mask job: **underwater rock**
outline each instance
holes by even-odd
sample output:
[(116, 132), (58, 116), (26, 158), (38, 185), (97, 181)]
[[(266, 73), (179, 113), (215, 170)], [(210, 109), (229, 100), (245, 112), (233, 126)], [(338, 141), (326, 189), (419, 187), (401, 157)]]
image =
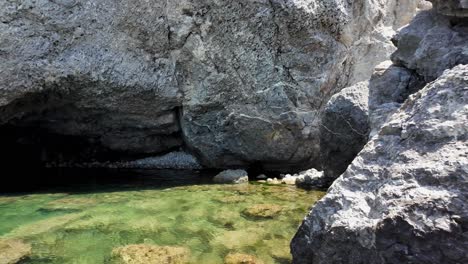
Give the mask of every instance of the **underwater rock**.
[(98, 202), (97, 200), (93, 198), (83, 197), (71, 197), (71, 196), (52, 201), (41, 207), (41, 210), (52, 211), (60, 211), (58, 210), (70, 211), (79, 210), (91, 207), (99, 203)]
[(225, 257), (224, 262), (224, 264), (264, 264), (264, 262), (256, 258), (255, 256), (246, 254), (236, 253), (230, 253)]
[(0, 264), (16, 264), (27, 258), (31, 253), (31, 246), (19, 240), (0, 240)]
[(467, 201), (468, 191), (468, 65), (460, 65), (446, 71), (441, 77), (410, 97), (363, 149), (347, 170), (330, 188), (325, 197), (316, 204), (304, 221), (290, 245), (295, 264), (322, 263), (468, 263), (468, 239), (466, 235), (468, 228), (468, 206)]
[(258, 204), (249, 207), (243, 210), (242, 214), (250, 218), (264, 219), (278, 217), (276, 216), (280, 215), (284, 208), (281, 206), (273, 204)]
[(183, 264), (188, 263), (190, 256), (190, 250), (184, 247), (162, 246), (153, 245), (145, 244), (135, 244), (133, 245), (129, 245), (116, 248), (112, 251), (112, 258), (116, 264), (148, 264), (152, 263), (163, 264)]
[(248, 177), (248, 173), (244, 170), (226, 170), (216, 175), (213, 180), (217, 183), (234, 184), (248, 183), (249, 179)]

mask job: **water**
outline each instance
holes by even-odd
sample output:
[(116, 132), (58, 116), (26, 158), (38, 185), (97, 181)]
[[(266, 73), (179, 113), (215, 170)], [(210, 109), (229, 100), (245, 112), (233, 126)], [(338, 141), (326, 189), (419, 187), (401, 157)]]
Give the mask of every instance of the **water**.
[(289, 252), (289, 242), (312, 204), (322, 197), (323, 191), (307, 191), (284, 185), (277, 186), (254, 183), (243, 185), (221, 185), (211, 184), (210, 179), (190, 172), (145, 171), (117, 173), (100, 172), (104, 177), (95, 176), (79, 177), (80, 174), (90, 174), (85, 171), (61, 172), (63, 173), (33, 185), (28, 193), (0, 195), (0, 240), (6, 241), (19, 240), (31, 245), (32, 253), (23, 263), (54, 263), (61, 264), (70, 263), (77, 264), (112, 263), (111, 253), (114, 248), (132, 244), (143, 244), (165, 246), (178, 246), (186, 248), (190, 251), (190, 263), (223, 263), (225, 256), (232, 252), (252, 255), (266, 263), (289, 263), (291, 259)]

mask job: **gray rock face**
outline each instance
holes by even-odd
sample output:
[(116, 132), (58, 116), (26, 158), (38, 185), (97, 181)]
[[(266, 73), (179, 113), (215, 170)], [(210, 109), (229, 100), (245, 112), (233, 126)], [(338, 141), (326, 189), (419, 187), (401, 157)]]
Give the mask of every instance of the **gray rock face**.
[(344, 89), (332, 97), (326, 105), (321, 118), (320, 138), (321, 156), (322, 167), (327, 177), (331, 178), (330, 183), (345, 171), (348, 166), (361, 150), (368, 140), (369, 125), (368, 114), (368, 82), (362, 82)]
[(416, 73), (403, 67), (392, 65), (390, 61), (387, 61), (377, 66), (369, 82), (369, 108), (370, 138), (377, 134), (384, 123), (386, 123), (393, 113), (397, 112), (403, 102), (407, 99), (409, 95), (421, 89), (424, 85), (424, 83)]
[(433, 3), (434, 9), (436, 9), (439, 13), (450, 16), (464, 17), (468, 17), (468, 1), (466, 0), (427, 0)]
[(303, 171), (296, 175), (294, 175), (296, 178), (295, 184), (299, 187), (308, 189), (309, 188), (321, 188), (328, 187), (331, 183), (334, 180), (329, 177), (324, 176), (326, 175), (322, 171), (318, 171), (315, 169), (308, 169), (310, 170)]
[(248, 183), (248, 174), (246, 171), (242, 170), (226, 170), (214, 176), (214, 182), (219, 183), (235, 184)]
[(332, 186), (325, 197), (318, 203), (306, 218), (292, 242), (291, 247), (295, 263), (468, 263), (466, 231), (468, 227), (468, 138), (468, 65), (460, 65), (446, 72), (434, 82), (428, 85), (405, 102), (400, 110), (386, 123), (377, 136), (370, 141), (348, 169)]
[(391, 58), (395, 65), (404, 67), (415, 72), (418, 75), (422, 77), (424, 81), (429, 82), (434, 80), (443, 73), (444, 70), (449, 69), (459, 64), (468, 64), (467, 39), (468, 41), (468, 20), (464, 19), (453, 19), (449, 17), (436, 14), (434, 10), (423, 12), (416, 16), (412, 23), (398, 32), (398, 34), (394, 37), (394, 41), (398, 48)]
[(280, 168), (285, 170), (317, 164), (319, 153), (319, 116), (329, 98), (344, 86), (367, 78), (376, 64), (394, 50), (388, 39), (394, 29), (408, 22), (416, 10), (419, 1), (380, 0), (376, 1), (314, 0), (270, 0), (248, 1), (186, 0), (180, 1), (104, 0), (26, 1), (1, 1), (0, 7), (0, 123), (23, 127), (40, 127), (56, 134), (82, 136), (113, 150), (152, 155), (187, 146), (208, 167), (247, 166), (254, 163), (271, 169)]

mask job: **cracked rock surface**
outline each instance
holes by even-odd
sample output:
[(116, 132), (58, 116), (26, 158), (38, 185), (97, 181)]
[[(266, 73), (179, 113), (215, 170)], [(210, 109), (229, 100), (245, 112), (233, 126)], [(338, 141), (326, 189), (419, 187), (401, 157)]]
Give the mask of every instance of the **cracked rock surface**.
[(107, 0), (21, 0), (23, 1), (0, 1), (0, 123), (20, 127), (40, 127), (53, 134), (80, 136), (111, 150), (150, 156), (184, 148), (197, 155), (203, 165), (210, 168), (245, 167), (256, 164), (268, 169), (299, 169), (318, 165), (320, 115), (331, 96), (343, 88), (368, 78), (374, 67), (395, 49), (389, 40), (395, 29), (409, 22), (421, 1), (371, 0), (354, 1), (336, 0), (259, 0), (251, 1), (183, 0), (179, 1)]
[(367, 145), (346, 171), (332, 186), (325, 197), (317, 203), (305, 220), (292, 242), (291, 247), (295, 263), (468, 263), (466, 230), (468, 230), (468, 134), (468, 65), (461, 65), (447, 71), (434, 82), (410, 97)]

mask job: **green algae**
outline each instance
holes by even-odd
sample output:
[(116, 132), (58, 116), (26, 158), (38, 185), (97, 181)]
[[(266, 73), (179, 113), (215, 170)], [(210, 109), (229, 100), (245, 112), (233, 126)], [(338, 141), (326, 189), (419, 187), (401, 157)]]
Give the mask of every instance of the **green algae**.
[[(112, 263), (112, 253), (115, 248), (135, 244), (181, 247), (187, 248), (191, 253), (190, 263), (222, 263), (229, 254), (248, 254), (266, 263), (285, 263), (291, 260), (289, 253), (289, 242), (311, 205), (321, 198), (323, 192), (301, 190), (291, 186), (280, 186), (257, 184), (229, 185), (216, 185), (206, 184), (166, 188), (138, 190), (120, 190), (79, 194), (37, 194), (11, 197), (7, 196), (0, 196), (0, 239), (15, 239), (30, 244), (32, 248), (29, 258), (21, 263), (61, 263)], [(245, 213), (258, 210), (261, 215), (274, 211), (274, 217), (247, 217)], [(267, 203), (270, 207), (264, 208)]]

